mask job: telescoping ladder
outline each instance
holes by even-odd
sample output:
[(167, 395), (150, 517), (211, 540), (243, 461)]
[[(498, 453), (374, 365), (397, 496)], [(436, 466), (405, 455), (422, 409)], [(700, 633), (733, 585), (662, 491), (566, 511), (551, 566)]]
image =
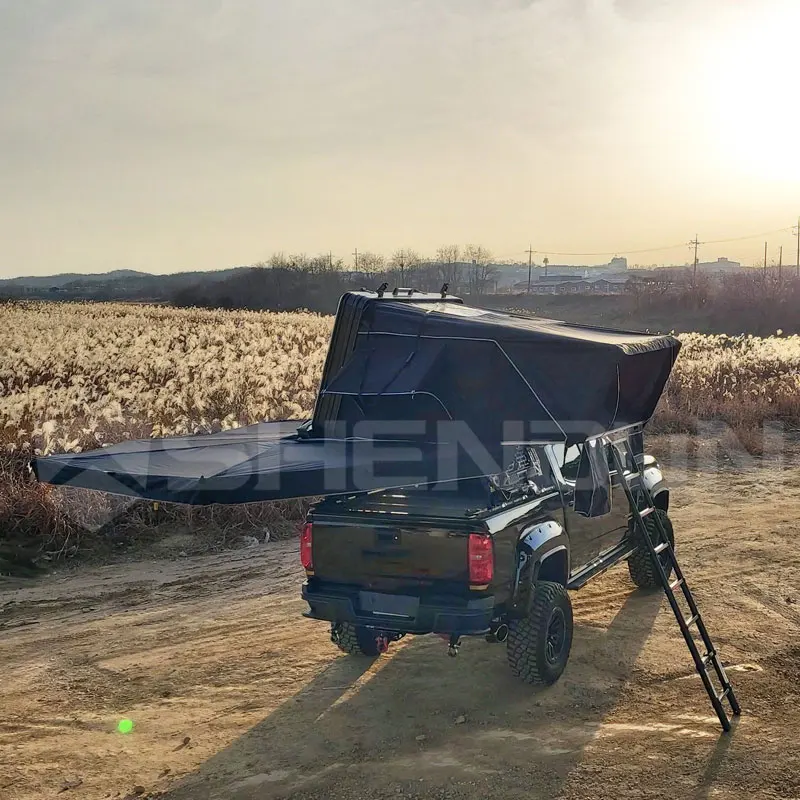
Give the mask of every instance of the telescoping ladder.
[[(630, 440), (627, 436), (619, 441), (609, 441), (616, 471), (629, 502), (635, 530), (641, 540), (647, 547), (663, 588), (695, 664), (697, 670), (724, 731), (731, 730), (731, 719), (723, 702), (727, 700), (733, 715), (739, 716), (740, 708), (733, 689), (692, 594), (676, 558), (674, 550), (660, 515), (656, 513), (653, 498), (644, 478), (644, 462), (631, 449)], [(681, 589), (689, 609), (689, 615), (685, 617), (674, 592)], [(622, 479), (626, 471), (618, 446), (624, 447), (629, 464), (629, 480)], [(656, 538), (652, 539), (645, 520), (650, 514), (655, 522)], [(706, 653), (701, 655), (692, 630), (694, 626), (698, 632)], [(639, 497), (643, 503), (641, 509), (633, 488), (638, 489)], [(711, 674), (715, 674), (720, 689), (715, 684)], [(670, 580), (670, 573), (674, 574), (674, 579)]]

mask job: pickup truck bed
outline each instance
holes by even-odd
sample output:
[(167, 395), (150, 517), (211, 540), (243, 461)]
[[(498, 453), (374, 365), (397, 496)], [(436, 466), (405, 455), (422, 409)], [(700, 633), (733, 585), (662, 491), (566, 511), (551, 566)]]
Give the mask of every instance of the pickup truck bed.
[(477, 485), (441, 490), (399, 490), (323, 501), (308, 518), (313, 530), (313, 574), (302, 589), (310, 608), (306, 616), (333, 621), (344, 621), (373, 627), (391, 624), (391, 630), (418, 633), (459, 631), (465, 635), (488, 632), (497, 604), (505, 599), (492, 590), (499, 573), (496, 569), (489, 584), (477, 584), (470, 579), (470, 539), (476, 535), (492, 550), (495, 565), (498, 552), (506, 552), (509, 570), (514, 549), (494, 540), (480, 517), (485, 510), (487, 492)]

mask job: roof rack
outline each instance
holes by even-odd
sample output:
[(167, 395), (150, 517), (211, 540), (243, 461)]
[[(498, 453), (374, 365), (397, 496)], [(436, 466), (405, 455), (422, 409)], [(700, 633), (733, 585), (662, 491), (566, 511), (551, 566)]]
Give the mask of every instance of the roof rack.
[(439, 292), (426, 292), (410, 287), (402, 287), (398, 286), (389, 291), (387, 283), (382, 283), (375, 291), (364, 288), (349, 294), (365, 297), (371, 300), (381, 300), (391, 302), (401, 301), (418, 303), (423, 302), (442, 302), (463, 304), (461, 298), (448, 293), (444, 286)]

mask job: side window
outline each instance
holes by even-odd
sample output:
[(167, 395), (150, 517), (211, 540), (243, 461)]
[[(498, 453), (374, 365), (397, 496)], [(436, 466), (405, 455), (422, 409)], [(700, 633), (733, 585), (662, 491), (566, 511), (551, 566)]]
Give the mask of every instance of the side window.
[(580, 461), (583, 451), (583, 444), (570, 445), (564, 452), (563, 459), (561, 466), (561, 471), (564, 478), (570, 481), (575, 481), (577, 477)]

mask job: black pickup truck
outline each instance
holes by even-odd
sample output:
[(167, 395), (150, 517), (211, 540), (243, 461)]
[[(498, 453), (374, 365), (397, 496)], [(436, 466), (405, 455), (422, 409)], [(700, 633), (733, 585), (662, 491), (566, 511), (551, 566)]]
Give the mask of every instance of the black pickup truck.
[[(657, 462), (644, 454), (644, 428), (654, 413), (681, 347), (675, 337), (581, 325), (466, 305), (444, 285), (437, 294), (383, 284), (373, 291), (348, 292), (341, 298), (312, 416), (308, 419), (266, 421), (214, 434), (125, 442), (84, 453), (66, 453), (37, 458), (31, 463), (38, 481), (166, 502), (235, 504), (303, 497), (322, 497), (309, 514), (299, 547), (307, 578), (301, 591), (310, 608), (305, 616), (330, 622), (332, 641), (346, 653), (376, 656), (405, 634), (438, 634), (449, 640), (449, 653), (456, 656), (462, 635), (483, 636), (490, 642), (507, 642), (508, 661), (515, 675), (531, 683), (556, 681), (568, 662), (573, 630), (569, 592), (626, 558), (633, 583), (641, 587), (662, 586), (724, 731), (732, 727), (722, 702), (727, 697), (734, 716), (741, 710), (674, 553), (668, 490)], [(681, 593), (691, 613), (685, 616), (675, 591)]]
[(469, 306), (447, 292), (429, 293), (383, 284), (375, 291), (348, 292), (341, 298), (311, 419), (273, 421), (208, 435), (126, 442), (91, 452), (60, 454), (34, 460), (33, 468), (39, 480), (166, 502), (231, 504), (299, 497), (325, 497), (313, 510), (302, 535), (301, 552), (308, 579), (303, 588), (311, 617), (331, 621), (333, 641), (346, 652), (377, 654), (404, 633), (446, 635), (454, 655), (463, 635), (484, 635), (494, 641), (507, 640), (512, 670), (528, 681), (554, 681), (562, 671), (571, 648), (572, 620), (567, 592), (626, 557), (635, 583), (651, 586), (658, 572), (645, 542), (636, 542), (625, 486), (611, 468), (622, 436), (630, 451), (631, 476), (645, 474), (656, 503), (646, 498), (650, 529), (666, 527), (669, 496), (656, 463), (644, 464), (642, 429), (653, 414), (681, 346), (672, 336), (605, 329)]
[[(571, 604), (568, 593), (626, 558), (633, 583), (640, 587), (659, 586), (650, 554), (635, 537), (628, 500), (615, 470), (610, 470), (611, 511), (598, 516), (585, 516), (575, 510), (575, 486), (584, 445), (550, 444), (521, 448), (522, 466), (512, 475), (326, 498), (311, 510), (301, 537), (301, 560), (308, 576), (301, 593), (309, 605), (308, 617), (330, 621), (332, 641), (347, 654), (377, 656), (404, 634), (440, 634), (449, 640), (449, 654), (456, 655), (461, 636), (481, 635), (491, 642), (506, 642), (508, 662), (515, 675), (529, 683), (553, 683), (564, 670), (569, 655), (573, 631)], [(645, 455), (642, 471), (625, 472), (636, 494), (635, 480), (644, 480), (670, 536), (673, 531), (668, 517), (669, 491), (656, 460)], [(654, 538), (657, 531), (652, 516), (647, 521)]]

